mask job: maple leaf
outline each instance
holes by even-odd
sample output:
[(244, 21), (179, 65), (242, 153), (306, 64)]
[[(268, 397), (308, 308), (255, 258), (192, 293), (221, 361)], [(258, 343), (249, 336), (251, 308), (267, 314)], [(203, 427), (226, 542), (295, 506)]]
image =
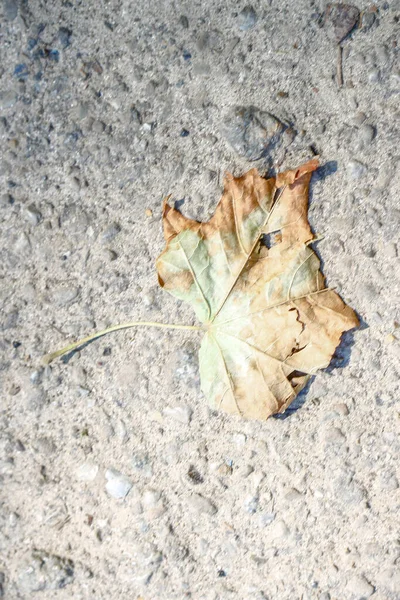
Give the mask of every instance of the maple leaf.
[[(344, 303), (337, 293), (326, 287), (318, 256), (309, 246), (314, 238), (307, 217), (309, 184), (312, 173), (318, 166), (318, 159), (313, 159), (294, 170), (287, 171), (274, 178), (264, 179), (255, 168), (237, 178), (227, 173), (222, 197), (212, 218), (204, 223), (188, 219), (164, 200), (163, 219), (166, 248), (156, 262), (160, 285), (174, 296), (191, 304), (205, 331), (199, 354), (202, 390), (212, 407), (249, 418), (264, 419), (275, 413), (284, 412), (311, 376), (319, 369), (327, 367), (344, 331), (354, 328), (359, 324), (354, 311)], [(263, 236), (274, 234), (275, 243), (268, 247), (262, 243)]]

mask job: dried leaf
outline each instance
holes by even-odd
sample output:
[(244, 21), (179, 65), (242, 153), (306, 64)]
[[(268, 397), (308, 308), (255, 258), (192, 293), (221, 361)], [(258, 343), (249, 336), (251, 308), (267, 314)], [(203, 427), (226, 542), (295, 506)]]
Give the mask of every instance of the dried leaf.
[[(280, 174), (275, 178), (263, 179), (254, 168), (241, 177), (226, 176), (223, 195), (214, 215), (209, 222), (201, 223), (187, 218), (165, 201), (163, 211), (164, 232), (167, 244), (157, 263), (160, 285), (174, 296), (192, 305), (206, 332), (200, 350), (201, 387), (212, 407), (249, 418), (266, 419), (272, 414), (285, 411), (312, 374), (328, 365), (343, 332), (357, 326), (358, 320), (355, 314), (334, 291), (326, 288), (318, 257), (309, 246), (314, 237), (307, 219), (308, 190), (311, 175), (318, 165), (318, 160), (314, 159), (296, 169)], [(266, 246), (262, 244), (263, 235), (268, 237)]]

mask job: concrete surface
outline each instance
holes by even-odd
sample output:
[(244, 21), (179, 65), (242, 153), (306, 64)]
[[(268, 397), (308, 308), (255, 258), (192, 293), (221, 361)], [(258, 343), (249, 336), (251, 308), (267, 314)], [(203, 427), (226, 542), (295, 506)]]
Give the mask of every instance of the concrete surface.
[[(343, 87), (337, 87), (337, 45), (324, 18), (325, 1), (258, 0), (252, 3), (170, 2), (3, 0), (0, 36), (1, 243), (0, 572), (0, 596), (11, 599), (278, 600), (400, 599), (399, 490), (399, 378), (400, 374), (399, 255), (399, 82), (398, 43), (400, 3), (396, 1), (356, 4), (362, 13), (357, 27), (343, 42)], [(218, 201), (224, 172), (242, 173), (254, 165), (264, 171), (298, 165), (317, 151), (324, 166), (312, 181), (310, 221), (323, 240), (317, 244), (328, 281), (360, 315), (363, 326), (347, 336), (330, 368), (318, 374), (287, 417), (252, 423), (209, 411), (199, 389), (197, 361), (200, 334), (139, 328), (101, 339), (64, 363), (60, 361), (43, 370), (41, 355), (109, 324), (138, 319), (193, 324), (193, 313), (158, 288), (154, 262), (164, 245), (160, 217), (161, 198), (170, 192), (189, 216), (207, 219)], [(251, 141), (231, 141), (241, 130), (233, 120), (237, 107), (274, 114), (293, 134), (268, 153), (255, 156), (246, 143), (259, 143), (258, 120)]]

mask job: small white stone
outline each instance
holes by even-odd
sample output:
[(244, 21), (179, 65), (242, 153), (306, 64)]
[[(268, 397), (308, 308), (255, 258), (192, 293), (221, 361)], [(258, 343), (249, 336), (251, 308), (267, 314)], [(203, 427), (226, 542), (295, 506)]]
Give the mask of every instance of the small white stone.
[(125, 498), (128, 494), (132, 488), (132, 482), (125, 476), (119, 472), (113, 469), (107, 470), (105, 475), (107, 480), (106, 486), (106, 490), (111, 497), (118, 498)]
[(275, 540), (288, 537), (290, 533), (290, 532), (286, 524), (283, 520), (279, 520), (275, 522), (274, 522), (268, 530), (269, 535), (271, 540)]
[(261, 513), (259, 516), (259, 525), (262, 527), (269, 525), (274, 521), (276, 516), (275, 513)]
[(245, 445), (246, 441), (246, 435), (242, 433), (237, 433), (232, 436), (232, 440), (238, 447), (242, 447)]
[(350, 580), (347, 586), (347, 589), (358, 598), (368, 598), (374, 593), (375, 589), (365, 578), (364, 576), (360, 576), (354, 575)]
[(364, 165), (360, 162), (356, 160), (350, 160), (348, 164), (348, 172), (351, 179), (359, 179), (367, 174), (367, 169), (365, 165)]
[(246, 496), (244, 503), (244, 510), (250, 514), (254, 514), (257, 510), (258, 505), (259, 501), (259, 497), (257, 496), (248, 496), (247, 498)]
[(88, 482), (93, 481), (96, 477), (99, 469), (98, 465), (90, 463), (84, 463), (76, 469), (76, 475), (77, 479), (81, 481)]
[(212, 515), (216, 513), (217, 509), (211, 501), (204, 497), (198, 494), (193, 494), (188, 500), (189, 509), (196, 514), (205, 514)]
[(164, 409), (164, 416), (168, 417), (185, 425), (189, 425), (193, 411), (189, 406), (177, 406), (175, 407), (168, 407)]
[(149, 489), (144, 492), (142, 499), (142, 503), (144, 507), (149, 508), (156, 506), (160, 498), (160, 494), (157, 490)]

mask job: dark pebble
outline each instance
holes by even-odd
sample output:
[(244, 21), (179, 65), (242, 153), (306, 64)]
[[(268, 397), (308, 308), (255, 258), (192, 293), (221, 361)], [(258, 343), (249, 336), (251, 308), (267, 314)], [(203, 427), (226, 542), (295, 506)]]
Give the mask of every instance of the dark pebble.
[(67, 48), (70, 44), (70, 38), (72, 34), (72, 32), (69, 28), (65, 27), (60, 27), (58, 33), (58, 38), (62, 47), (63, 48)]
[(324, 16), (324, 23), (328, 36), (339, 44), (353, 29), (357, 23), (360, 15), (360, 11), (356, 6), (338, 3), (332, 3), (327, 6)]
[(50, 49), (52, 50), (49, 50), (47, 55), (50, 61), (59, 62), (59, 51), (55, 49)]
[(180, 134), (181, 137), (186, 137), (190, 135), (190, 132), (186, 129), (182, 129), (181, 133)]
[(28, 77), (29, 73), (27, 65), (24, 63), (19, 63), (14, 69), (14, 76), (20, 80), (26, 80)]

